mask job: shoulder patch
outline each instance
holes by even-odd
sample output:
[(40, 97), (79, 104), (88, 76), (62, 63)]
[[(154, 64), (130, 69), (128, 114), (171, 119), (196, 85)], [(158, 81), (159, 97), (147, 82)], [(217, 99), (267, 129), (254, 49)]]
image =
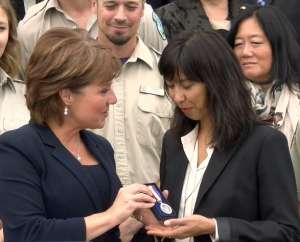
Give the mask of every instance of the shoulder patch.
[(164, 29), (161, 21), (157, 14), (153, 11), (152, 14), (152, 18), (155, 23), (157, 29), (162, 39), (165, 40), (167, 39), (165, 33), (164, 34)]

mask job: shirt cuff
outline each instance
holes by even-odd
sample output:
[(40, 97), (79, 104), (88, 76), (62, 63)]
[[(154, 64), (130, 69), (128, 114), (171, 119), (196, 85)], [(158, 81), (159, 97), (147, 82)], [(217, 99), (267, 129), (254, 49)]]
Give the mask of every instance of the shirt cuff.
[(214, 234), (211, 234), (210, 237), (212, 241), (213, 242), (218, 242), (219, 240), (218, 225), (216, 219), (213, 218), (213, 220), (215, 224), (215, 230)]

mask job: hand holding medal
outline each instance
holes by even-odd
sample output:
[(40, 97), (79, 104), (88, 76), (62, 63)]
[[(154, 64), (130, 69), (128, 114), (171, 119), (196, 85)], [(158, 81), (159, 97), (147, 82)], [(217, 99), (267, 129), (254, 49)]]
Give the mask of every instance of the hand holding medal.
[(156, 200), (156, 202), (154, 206), (151, 209), (153, 213), (158, 220), (163, 221), (168, 220), (166, 219), (176, 218), (176, 216), (175, 212), (170, 205), (160, 190), (155, 183), (147, 183), (149, 184), (145, 184), (151, 191), (153, 195)]

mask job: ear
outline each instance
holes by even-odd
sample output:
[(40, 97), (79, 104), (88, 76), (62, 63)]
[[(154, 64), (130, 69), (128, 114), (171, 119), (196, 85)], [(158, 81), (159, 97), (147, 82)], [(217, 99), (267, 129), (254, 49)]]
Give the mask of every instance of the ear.
[(72, 104), (73, 100), (73, 94), (71, 90), (67, 88), (65, 89), (63, 89), (59, 91), (59, 95), (62, 101), (66, 106), (70, 106)]

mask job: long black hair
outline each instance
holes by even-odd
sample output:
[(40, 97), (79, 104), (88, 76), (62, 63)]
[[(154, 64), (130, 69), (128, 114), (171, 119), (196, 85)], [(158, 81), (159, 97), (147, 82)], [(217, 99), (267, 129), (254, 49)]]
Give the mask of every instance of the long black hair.
[[(245, 85), (245, 81), (241, 70), (237, 60), (231, 48), (221, 35), (213, 31), (202, 31), (200, 32), (186, 32), (174, 37), (163, 51), (159, 64), (159, 72), (163, 75), (165, 82), (165, 88), (167, 92), (166, 80), (168, 83), (181, 80), (175, 80), (178, 75), (182, 74), (189, 80), (206, 84), (208, 96), (208, 109), (212, 117), (214, 130), (212, 142), (217, 149), (225, 149), (230, 146), (239, 139), (240, 135), (246, 133), (251, 130), (256, 119), (251, 106), (251, 100), (249, 91)], [(179, 137), (192, 128), (198, 121), (192, 120), (185, 116), (178, 107), (176, 107), (172, 126)]]
[(292, 25), (284, 14), (274, 7), (270, 6), (263, 7), (255, 6), (251, 6), (246, 9), (237, 17), (233, 23), (232, 28), (228, 36), (228, 41), (232, 48), (234, 48), (235, 39), (241, 23), (246, 20), (253, 17), (256, 19), (262, 30), (265, 34), (271, 45), (272, 53), (272, 67), (270, 75), (271, 80), (274, 80), (273, 91), (285, 84), (291, 92), (294, 89), (299, 90), (300, 86), (300, 47), (297, 40), (297, 36), (293, 26)]

